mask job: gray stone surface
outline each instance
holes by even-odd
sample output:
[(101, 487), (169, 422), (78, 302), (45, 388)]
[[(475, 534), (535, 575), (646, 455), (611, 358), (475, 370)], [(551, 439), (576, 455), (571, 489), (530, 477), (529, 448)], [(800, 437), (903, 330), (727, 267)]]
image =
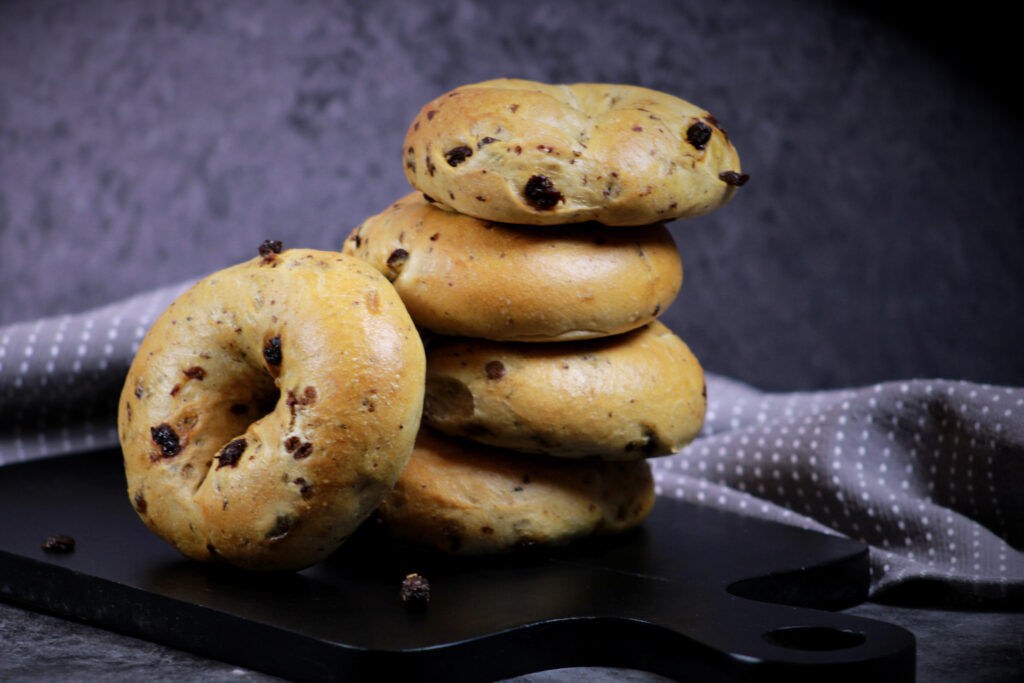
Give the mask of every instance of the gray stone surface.
[(281, 680), (271, 676), (194, 655), (143, 640), (125, 636), (89, 625), (65, 620), (5, 603), (0, 603), (0, 681), (81, 681), (200, 680), (220, 683), (228, 681), (260, 682)]
[(866, 603), (851, 609), (847, 612), (862, 617), (894, 623), (913, 632), (917, 640), (917, 679), (919, 683), (962, 681), (966, 683), (1011, 683), (1024, 680), (1024, 614), (1012, 612), (981, 612), (903, 607)]
[(439, 5), (380, 0), (345, 2), (168, 2), (11, 0), (0, 4), (0, 291), (0, 324), (95, 306), (166, 283), (199, 276), (252, 255), (262, 239), (276, 236), (290, 245), (335, 249), (353, 226), (407, 192), (400, 156), (402, 135), (420, 106), (451, 87), (492, 77), (517, 76), (552, 81), (618, 81), (662, 89), (710, 108), (730, 131), (752, 180), (727, 208), (673, 227), (687, 269), (683, 293), (664, 319), (688, 341), (708, 368), (767, 389), (826, 388), (921, 375), (1024, 385), (1024, 357), (1017, 342), (1024, 334), (1024, 272), (1015, 262), (1023, 247), (1024, 126), (992, 75), (1013, 46), (982, 8), (900, 24), (857, 3), (741, 0), (667, 2), (568, 1), (527, 3), (456, 0)]
[[(221, 682), (234, 681), (275, 681), (279, 678), (88, 626), (0, 602), (0, 680), (24, 682), (45, 680), (78, 681), (197, 680)], [(890, 606), (867, 602), (846, 612), (858, 616), (890, 622), (910, 630), (917, 637), (917, 679), (919, 683), (1013, 683), (1024, 679), (1024, 614), (997, 612), (984, 613)], [(658, 683), (668, 679), (646, 672), (622, 669), (581, 667), (528, 674), (509, 680), (518, 683), (573, 683), (587, 681), (615, 681), (635, 683)]]

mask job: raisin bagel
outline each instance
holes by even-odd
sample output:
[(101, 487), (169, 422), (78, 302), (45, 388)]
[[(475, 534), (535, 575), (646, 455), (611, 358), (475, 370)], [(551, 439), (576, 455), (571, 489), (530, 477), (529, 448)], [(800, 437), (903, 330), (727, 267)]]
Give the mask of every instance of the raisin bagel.
[(588, 83), (553, 85), (518, 79), (500, 79), (459, 87), (424, 106), (407, 131), (403, 150), (407, 180), (417, 189), (455, 211), (483, 219), (510, 223), (550, 225), (594, 220), (609, 225), (638, 225), (702, 215), (724, 204), (748, 178), (741, 172), (739, 158), (723, 129), (707, 111), (672, 95), (636, 86)]
[(630, 460), (676, 452), (699, 434), (707, 407), (702, 367), (684, 342), (657, 320), (644, 328), (610, 338), (550, 344), (499, 343), (465, 338), (437, 338), (428, 349), (424, 424), (448, 434), (518, 451), (570, 458), (596, 456), (610, 460)]
[(397, 479), (411, 452), (421, 413), (425, 367), (423, 346), (403, 304), (387, 280), (360, 260), (331, 252), (261, 248), (262, 256), (211, 275), (186, 292), (163, 313), (145, 337), (130, 368), (119, 403), (119, 434), (124, 455), (129, 497), (140, 517), (154, 532), (195, 560), (217, 560), (257, 570), (289, 570), (303, 568), (329, 555), (374, 510)]
[(385, 274), (398, 291), (416, 324), (439, 334), (509, 341), (557, 341), (607, 336), (628, 331), (650, 322), (673, 302), (682, 282), (682, 262), (670, 232), (662, 223), (626, 231), (597, 224), (542, 228), (491, 223), (437, 208), (414, 192), (356, 228), (344, 244), (343, 252), (359, 256)]
[(587, 536), (622, 532), (640, 524), (649, 514), (655, 502), (653, 479), (647, 461), (611, 462), (596, 460), (567, 460), (530, 456), (447, 437), (422, 428), (410, 462), (378, 511), (388, 534), (397, 540), (455, 554), (486, 554), (507, 552), (530, 546), (558, 546)]

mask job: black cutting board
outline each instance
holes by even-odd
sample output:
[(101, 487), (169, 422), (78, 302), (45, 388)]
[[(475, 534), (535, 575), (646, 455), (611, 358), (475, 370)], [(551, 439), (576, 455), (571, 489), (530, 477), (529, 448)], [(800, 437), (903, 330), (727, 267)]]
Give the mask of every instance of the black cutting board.
[[(563, 549), (496, 558), (446, 558), (391, 546), (368, 528), (326, 561), (299, 573), (266, 575), (188, 561), (146, 529), (128, 503), (119, 451), (109, 450), (0, 468), (0, 594), (2, 598), (291, 679), (383, 680), (392, 676), (424, 681), (486, 681), (566, 666), (611, 666), (643, 669), (686, 681), (761, 680), (910, 681), (914, 674), (914, 636), (897, 626), (828, 611), (855, 605), (866, 598), (869, 578), (866, 547), (860, 543), (661, 498), (642, 528), (622, 536), (583, 542)], [(412, 612), (399, 601), (400, 580), (413, 571), (427, 577), (433, 589), (428, 610)], [(78, 546), (69, 554), (45, 553), (40, 544), (54, 533), (74, 536)]]

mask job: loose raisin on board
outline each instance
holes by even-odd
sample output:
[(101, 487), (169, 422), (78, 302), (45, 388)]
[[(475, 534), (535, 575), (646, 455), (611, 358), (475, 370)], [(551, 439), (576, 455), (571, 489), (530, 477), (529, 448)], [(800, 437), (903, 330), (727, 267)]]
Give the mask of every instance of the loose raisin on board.
[(400, 591), (400, 598), (404, 605), (410, 609), (415, 610), (423, 610), (428, 606), (430, 599), (430, 584), (425, 578), (416, 573), (406, 575), (402, 583)]
[(74, 538), (70, 536), (62, 534), (57, 534), (47, 538), (41, 546), (44, 551), (55, 553), (68, 553), (74, 551), (76, 542)]

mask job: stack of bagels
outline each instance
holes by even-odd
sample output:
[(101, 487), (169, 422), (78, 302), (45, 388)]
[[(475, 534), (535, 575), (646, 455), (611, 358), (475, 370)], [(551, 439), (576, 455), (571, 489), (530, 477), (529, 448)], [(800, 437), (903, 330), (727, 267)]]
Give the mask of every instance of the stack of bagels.
[(119, 402), (118, 426), (130, 502), (147, 526), (190, 558), (262, 570), (293, 570), (318, 562), (332, 553), (376, 510), (393, 537), (453, 553), (495, 553), (625, 530), (642, 522), (655, 502), (647, 457), (673, 453), (698, 434), (706, 405), (702, 368), (684, 343), (656, 319), (675, 298), (682, 281), (680, 257), (663, 221), (703, 214), (725, 203), (746, 179), (726, 135), (708, 113), (679, 99), (639, 87), (596, 85), (553, 86), (505, 79), (460, 88), (429, 103), (411, 124), (405, 144), (406, 172), (416, 191), (353, 230), (340, 252), (282, 248), (281, 242), (264, 241), (254, 259), (206, 276), (169, 306), (146, 334), (129, 369)]
[(416, 190), (355, 229), (343, 245), (343, 253), (360, 257), (390, 280), (426, 342), (426, 384), (422, 424), (411, 459), (378, 510), (388, 532), (399, 539), (454, 553), (504, 552), (525, 546), (561, 544), (587, 535), (618, 532), (640, 524), (654, 505), (654, 485), (646, 458), (675, 452), (695, 437), (702, 427), (707, 400), (701, 366), (684, 342), (657, 319), (673, 301), (682, 283), (682, 261), (664, 222), (702, 215), (724, 204), (747, 179), (727, 135), (708, 112), (676, 97), (639, 87), (595, 84), (553, 85), (503, 78), (458, 88), (425, 105), (408, 129), (403, 150), (407, 178)]

